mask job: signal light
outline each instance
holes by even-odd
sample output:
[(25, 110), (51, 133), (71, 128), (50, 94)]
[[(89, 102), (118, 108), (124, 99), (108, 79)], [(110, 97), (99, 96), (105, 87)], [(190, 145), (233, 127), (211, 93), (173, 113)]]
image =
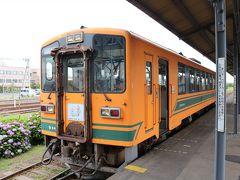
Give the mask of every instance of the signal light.
[(106, 118), (113, 118), (117, 119), (121, 118), (121, 113), (120, 108), (106, 107), (102, 107), (100, 113), (101, 117)]

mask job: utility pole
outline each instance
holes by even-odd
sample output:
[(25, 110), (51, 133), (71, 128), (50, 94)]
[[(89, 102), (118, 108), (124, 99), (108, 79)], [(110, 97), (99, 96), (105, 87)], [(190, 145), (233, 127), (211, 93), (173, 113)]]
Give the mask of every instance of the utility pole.
[(24, 58), (26, 59), (22, 59), (26, 62), (25, 74), (24, 72), (24, 78), (22, 86), (23, 88), (26, 84), (30, 89), (30, 69), (29, 65), (30, 59), (28, 58)]

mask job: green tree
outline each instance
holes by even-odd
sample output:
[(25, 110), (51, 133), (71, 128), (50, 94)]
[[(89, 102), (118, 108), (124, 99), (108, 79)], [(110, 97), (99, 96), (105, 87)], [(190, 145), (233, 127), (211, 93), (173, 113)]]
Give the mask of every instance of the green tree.
[(40, 83), (36, 83), (36, 88), (39, 89), (40, 89)]
[(36, 84), (35, 83), (31, 83), (30, 86), (31, 89), (35, 89), (36, 88)]

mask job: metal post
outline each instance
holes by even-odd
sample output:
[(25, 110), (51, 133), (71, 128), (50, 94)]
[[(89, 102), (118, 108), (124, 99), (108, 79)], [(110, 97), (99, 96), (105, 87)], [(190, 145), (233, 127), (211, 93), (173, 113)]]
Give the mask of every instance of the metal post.
[(237, 129), (238, 113), (238, 87), (239, 89), (237, 81), (239, 75), (238, 74), (238, 51), (237, 42), (237, 38), (236, 23), (235, 25), (236, 21), (234, 17), (233, 20), (233, 47), (234, 45), (233, 52), (233, 63), (234, 79), (234, 120), (233, 133), (236, 134), (237, 134)]
[(237, 59), (238, 65), (238, 71), (237, 69), (238, 73), (237, 82), (237, 88), (238, 86), (237, 91), (237, 95), (238, 99), (237, 97), (238, 105), (238, 114), (240, 114), (240, 66), (239, 53), (239, 49), (238, 47), (238, 51), (236, 59)]
[(226, 142), (226, 88), (226, 34), (226, 9), (225, 0), (214, 0), (215, 18), (215, 29), (216, 59), (217, 67), (216, 71), (217, 75), (217, 89), (216, 95), (217, 99), (216, 110), (216, 122), (215, 143), (215, 177), (214, 175), (215, 180), (225, 180), (225, 164)]

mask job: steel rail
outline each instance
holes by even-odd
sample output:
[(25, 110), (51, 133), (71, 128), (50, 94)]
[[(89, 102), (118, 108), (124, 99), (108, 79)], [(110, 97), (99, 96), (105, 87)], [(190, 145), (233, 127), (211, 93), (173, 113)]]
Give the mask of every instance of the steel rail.
[(22, 109), (18, 110), (20, 109), (13, 110), (2, 112), (0, 112), (0, 115), (17, 114), (20, 113), (20, 114), (34, 112), (40, 111), (40, 107), (36, 107), (34, 108)]
[(69, 168), (65, 170), (56, 175), (49, 179), (50, 180), (56, 180), (60, 178), (63, 179), (61, 178), (67, 177), (65, 178), (69, 177), (69, 174), (71, 170), (70, 168)]
[[(39, 166), (42, 165), (42, 161), (40, 161), (38, 162), (28, 166), (25, 168), (19, 170), (9, 175), (2, 177), (0, 177), (0, 180), (7, 180), (24, 172)], [(50, 159), (46, 159), (43, 161), (47, 161)]]

